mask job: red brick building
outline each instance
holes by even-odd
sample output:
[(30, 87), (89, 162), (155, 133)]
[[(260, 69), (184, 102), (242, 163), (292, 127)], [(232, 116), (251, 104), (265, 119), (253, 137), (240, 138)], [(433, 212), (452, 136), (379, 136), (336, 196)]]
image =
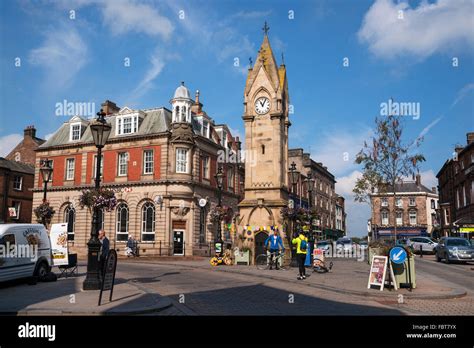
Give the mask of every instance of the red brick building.
[[(142, 255), (208, 255), (215, 238), (217, 226), (210, 218), (210, 211), (217, 205), (217, 187), (215, 177), (218, 166), (222, 166), (225, 174), (223, 204), (230, 207), (235, 216), (242, 192), (244, 176), (243, 167), (238, 162), (219, 158), (222, 153), (237, 155), (240, 148), (239, 139), (233, 137), (227, 126), (217, 124), (203, 111), (198, 92), (193, 100), (184, 84), (177, 88), (171, 102), (171, 110), (164, 107), (140, 110), (134, 110), (127, 107), (119, 108), (110, 100), (102, 104), (107, 120), (112, 125), (112, 131), (103, 153), (101, 186), (113, 189), (117, 192), (118, 204), (114, 211), (101, 213), (100, 220), (111, 242), (111, 246), (123, 253), (127, 239), (131, 235), (139, 242)], [(90, 236), (92, 215), (87, 208), (81, 209), (78, 202), (81, 191), (94, 186), (97, 150), (93, 143), (89, 125), (91, 120), (76, 116), (65, 123), (42, 145), (37, 149), (34, 196), (34, 204), (40, 204), (42, 197), (42, 180), (39, 170), (39, 160), (48, 158), (53, 161), (52, 181), (48, 186), (48, 200), (56, 212), (52, 223), (67, 222), (69, 231), (69, 247), (82, 255), (87, 252), (86, 244)], [(223, 236), (227, 242), (232, 242), (232, 235), (225, 224)], [(202, 211), (198, 202), (203, 199), (207, 204)]]
[(439, 212), (442, 234), (446, 236), (462, 233), (467, 238), (474, 236), (474, 131), (467, 134), (467, 144), (464, 146), (456, 146), (452, 158), (447, 160), (437, 174), (440, 199), (440, 203)]
[(0, 158), (0, 220), (1, 223), (30, 223), (32, 216), (32, 207), (34, 179), (35, 151), (38, 147), (46, 141), (36, 137), (36, 131), (35, 127), (31, 125), (24, 128), (24, 139), (4, 158)]

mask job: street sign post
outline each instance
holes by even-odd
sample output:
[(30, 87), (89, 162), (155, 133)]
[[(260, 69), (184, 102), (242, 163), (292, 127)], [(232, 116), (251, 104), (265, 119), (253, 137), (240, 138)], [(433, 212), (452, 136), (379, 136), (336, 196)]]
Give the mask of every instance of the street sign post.
[(399, 247), (395, 247), (390, 250), (390, 259), (393, 263), (398, 264), (403, 264), (405, 261), (407, 257), (407, 253), (404, 248)]

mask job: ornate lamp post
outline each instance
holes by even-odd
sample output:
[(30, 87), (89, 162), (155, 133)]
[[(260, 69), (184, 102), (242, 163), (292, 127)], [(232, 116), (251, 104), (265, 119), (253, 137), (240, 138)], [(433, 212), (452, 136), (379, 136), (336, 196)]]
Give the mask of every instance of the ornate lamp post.
[[(312, 173), (313, 172), (309, 171), (305, 180), (309, 197), (308, 198), (308, 204), (310, 215), (311, 217), (312, 199), (312, 195), (314, 187), (315, 181), (316, 180), (312, 177)], [(312, 226), (312, 218), (310, 221), (311, 225), (309, 231), (309, 236), (308, 240), (310, 256), (311, 263), (312, 265), (313, 259), (312, 251), (314, 250), (315, 234), (315, 233)]]
[[(87, 274), (83, 286), (83, 290), (95, 290), (100, 289), (100, 285), (99, 254), (101, 244), (98, 238), (98, 234), (100, 227), (98, 215), (100, 214), (99, 208), (93, 208), (93, 214), (90, 238), (87, 244), (88, 246), (88, 255)], [(97, 114), (97, 119), (91, 123), (90, 127), (94, 143), (98, 150), (97, 155), (97, 160), (95, 180), (95, 189), (98, 190), (100, 185), (102, 153), (102, 149), (105, 145), (109, 137), (112, 128), (110, 124), (105, 121), (105, 114), (102, 109)]]
[[(222, 166), (219, 166), (216, 175), (214, 176), (216, 180), (218, 192), (218, 205), (217, 205), (220, 209), (222, 206), (222, 196), (223, 184), (224, 176), (222, 168)], [(215, 246), (216, 250), (221, 250), (220, 253), (221, 255), (223, 252), (223, 245), (221, 225), (221, 218), (219, 215), (219, 219), (217, 229), (217, 233)]]
[(46, 202), (47, 190), (47, 185), (48, 183), (51, 179), (53, 171), (53, 169), (51, 166), (52, 160), (45, 159), (40, 161), (40, 173), (41, 173), (44, 185), (43, 202), (44, 203)]
[[(295, 199), (296, 197), (296, 186), (298, 182), (300, 174), (300, 172), (296, 170), (296, 165), (293, 161), (289, 169), (290, 184), (292, 185), (292, 189), (294, 197)], [(293, 268), (296, 264), (296, 249), (295, 251), (292, 247), (291, 249), (292, 255), (291, 265)], [(293, 214), (292, 225), (292, 233), (295, 234), (296, 232), (296, 218), (295, 214)], [(289, 239), (289, 240), (291, 246), (291, 235)], [(295, 209), (294, 205), (293, 204), (293, 209)]]

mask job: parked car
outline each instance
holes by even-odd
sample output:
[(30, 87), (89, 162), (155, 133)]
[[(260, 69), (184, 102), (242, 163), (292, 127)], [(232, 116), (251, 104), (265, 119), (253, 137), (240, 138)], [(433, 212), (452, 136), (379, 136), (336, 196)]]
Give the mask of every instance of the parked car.
[(413, 237), (408, 239), (407, 244), (407, 245), (412, 247), (415, 252), (419, 252), (421, 247), (422, 252), (425, 253), (434, 253), (436, 252), (436, 248), (438, 244), (435, 241), (428, 237)]
[(474, 248), (471, 244), (466, 238), (454, 237), (442, 237), (436, 251), (436, 259), (439, 263), (443, 258), (447, 264), (453, 261), (458, 261), (463, 262), (474, 261)]
[(345, 252), (348, 251), (352, 251), (353, 245), (352, 239), (347, 237), (341, 237), (343, 238), (339, 238), (336, 242), (336, 247), (337, 249)]
[(365, 241), (361, 241), (359, 244), (360, 251), (361, 250), (367, 250), (368, 248), (368, 243)]
[(317, 241), (316, 246), (316, 248), (322, 249), (324, 252), (325, 253), (330, 252), (330, 251), (332, 247), (331, 241), (321, 240), (323, 241)]
[(35, 279), (45, 277), (50, 271), (52, 266), (51, 245), (48, 233), (45, 227), (41, 224), (2, 224), (0, 227), (0, 247), (5, 253), (0, 259), (0, 282), (24, 278), (30, 278)]

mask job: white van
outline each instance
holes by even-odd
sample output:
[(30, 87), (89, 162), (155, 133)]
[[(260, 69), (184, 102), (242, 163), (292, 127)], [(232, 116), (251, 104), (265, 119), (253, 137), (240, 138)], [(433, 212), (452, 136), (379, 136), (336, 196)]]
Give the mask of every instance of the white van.
[(0, 282), (16, 279), (34, 277), (43, 277), (50, 271), (52, 266), (51, 247), (50, 239), (46, 228), (41, 224), (2, 224), (0, 227)]

